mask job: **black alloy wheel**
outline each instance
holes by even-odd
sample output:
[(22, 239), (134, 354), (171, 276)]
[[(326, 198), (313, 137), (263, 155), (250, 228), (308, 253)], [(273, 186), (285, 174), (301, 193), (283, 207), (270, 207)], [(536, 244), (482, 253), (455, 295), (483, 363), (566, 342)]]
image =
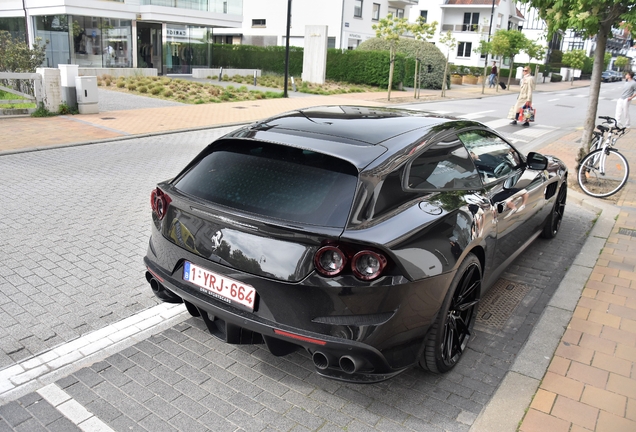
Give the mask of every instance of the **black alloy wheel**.
[(477, 314), (477, 306), (480, 299), (482, 278), (480, 262), (475, 255), (469, 254), (460, 266), (451, 286), (435, 323), (432, 327), (423, 353), (419, 363), (421, 367), (435, 373), (443, 373), (448, 371), (456, 365), (466, 348), (472, 334), (474, 324)]
[(545, 225), (541, 234), (541, 237), (548, 239), (555, 238), (559, 230), (564, 215), (567, 196), (567, 181), (564, 181), (564, 183), (559, 190), (554, 206), (551, 213), (546, 221)]

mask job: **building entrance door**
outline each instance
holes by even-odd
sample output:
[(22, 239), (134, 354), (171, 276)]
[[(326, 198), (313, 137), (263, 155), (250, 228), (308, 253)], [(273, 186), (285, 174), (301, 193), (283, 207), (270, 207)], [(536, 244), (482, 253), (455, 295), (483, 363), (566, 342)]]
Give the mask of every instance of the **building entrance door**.
[(162, 25), (158, 23), (137, 22), (137, 47), (138, 51), (137, 56), (137, 62), (138, 68), (156, 68), (159, 75), (163, 75), (162, 46)]

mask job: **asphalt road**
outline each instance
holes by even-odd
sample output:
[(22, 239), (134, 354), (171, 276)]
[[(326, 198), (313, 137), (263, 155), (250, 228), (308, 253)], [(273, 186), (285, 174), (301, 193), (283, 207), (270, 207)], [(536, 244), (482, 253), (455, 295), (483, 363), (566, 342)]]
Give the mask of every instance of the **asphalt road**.
[[(481, 322), (460, 364), (450, 373), (439, 376), (413, 369), (385, 383), (370, 385), (346, 384), (317, 377), (309, 356), (301, 352), (282, 358), (274, 357), (261, 346), (228, 346), (211, 337), (199, 319), (190, 319), (143, 341), (134, 340), (129, 348), (105, 354), (101, 361), (57, 377), (56, 386), (112, 430), (368, 430), (467, 431), (496, 389), (582, 245), (596, 215), (589, 211), (569, 204), (557, 241), (537, 241), (502, 275), (503, 285), (515, 285), (523, 291), (511, 313), (499, 323)], [(11, 368), (44, 358), (48, 351), (121, 321), (158, 304), (145, 280), (142, 259), (146, 252), (150, 222), (149, 193), (157, 182), (172, 177), (212, 139), (227, 129), (185, 133), (10, 155), (0, 157), (3, 195), (3, 216), (0, 221), (0, 375)], [(33, 389), (16, 400), (7, 397), (0, 408), (0, 430), (76, 430), (83, 417), (64, 416)], [(519, 131), (507, 132), (519, 142), (531, 143), (534, 138)], [(501, 118), (485, 113), (479, 120), (501, 123)], [(471, 109), (462, 114), (476, 115)]]

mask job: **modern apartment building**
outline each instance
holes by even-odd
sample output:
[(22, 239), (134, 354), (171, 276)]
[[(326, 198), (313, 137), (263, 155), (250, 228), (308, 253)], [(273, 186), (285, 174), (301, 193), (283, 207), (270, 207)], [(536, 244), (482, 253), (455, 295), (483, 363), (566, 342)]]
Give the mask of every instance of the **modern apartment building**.
[(38, 37), (48, 41), (45, 66), (56, 67), (60, 64), (75, 64), (85, 67), (157, 68), (159, 74), (178, 73), (190, 73), (193, 67), (209, 67), (212, 55), (209, 43), (216, 28), (240, 27), (243, 19), (243, 0), (0, 0), (0, 30), (9, 30), (15, 37), (26, 38), (32, 43)]
[[(304, 46), (305, 25), (328, 25), (328, 48), (354, 49), (362, 42), (376, 36), (372, 26), (390, 13), (394, 16), (408, 18), (411, 7), (418, 4), (418, 0), (323, 0), (319, 1), (301, 0), (293, 0), (291, 11), (290, 46)], [(287, 9), (288, 0), (243, 0), (243, 22), (239, 29), (214, 29), (215, 43), (230, 43), (263, 46), (281, 46), (286, 44)], [(421, 3), (429, 3), (431, 0), (422, 0)]]
[(438, 44), (441, 50), (445, 53), (447, 48), (439, 44), (439, 39), (450, 30), (458, 45), (450, 51), (449, 61), (457, 65), (466, 66), (483, 66), (485, 58), (480, 54), (472, 51), (479, 46), (481, 40), (487, 40), (489, 32), (492, 36), (498, 29), (519, 29), (523, 27), (524, 18), (513, 0), (421, 0), (418, 5), (413, 7), (410, 13), (411, 21), (415, 20), (419, 16), (425, 17), (428, 22), (436, 21), (440, 24), (434, 37), (431, 41)]

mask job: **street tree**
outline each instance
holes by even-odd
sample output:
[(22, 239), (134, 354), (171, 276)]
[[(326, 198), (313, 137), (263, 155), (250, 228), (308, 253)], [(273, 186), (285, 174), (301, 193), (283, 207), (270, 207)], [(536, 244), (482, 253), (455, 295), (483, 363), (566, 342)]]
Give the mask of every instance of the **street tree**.
[(624, 71), (626, 66), (630, 64), (630, 59), (626, 57), (622, 56), (618, 56), (614, 63), (621, 71)]
[(632, 29), (636, 23), (636, 9), (634, 1), (630, 0), (557, 0), (519, 0), (523, 3), (527, 3), (537, 9), (540, 16), (548, 26), (549, 36), (559, 31), (574, 30), (581, 32), (584, 37), (596, 37), (596, 44), (590, 89), (589, 103), (583, 130), (582, 143), (577, 160), (579, 160), (588, 152), (596, 117), (599, 97), (601, 78), (607, 41), (613, 27), (625, 26)]
[(446, 90), (447, 86), (447, 77), (450, 51), (458, 44), (455, 38), (454, 39), (450, 30), (439, 39), (440, 44), (445, 45), (447, 49), (447, 52), (445, 66), (443, 77), (442, 90), (441, 97), (445, 97)]
[(515, 57), (526, 48), (528, 44), (528, 40), (522, 32), (517, 30), (498, 30), (492, 38), (493, 50), (504, 57), (509, 59), (510, 67), (507, 86), (510, 88), (510, 82), (513, 74), (514, 62)]
[[(416, 40), (421, 41), (427, 41), (431, 39), (434, 35), (437, 28), (438, 22), (426, 23), (426, 19), (420, 15), (414, 24), (410, 25), (410, 30)], [(420, 60), (417, 56), (415, 60), (414, 83), (414, 97), (416, 97), (419, 85), (419, 78)]]
[(573, 85), (574, 71), (576, 69), (582, 69), (584, 63), (587, 56), (584, 50), (572, 50), (564, 53), (562, 59), (562, 63), (568, 66), (572, 69), (571, 74), (571, 85)]
[(409, 31), (411, 26), (406, 18), (395, 18), (393, 14), (389, 14), (384, 18), (380, 19), (378, 23), (373, 25), (372, 27), (376, 32), (376, 37), (390, 42), (390, 63), (388, 89), (388, 101), (390, 99), (394, 69), (396, 47), (401, 35)]
[(484, 68), (482, 82), (482, 94), (484, 94), (485, 88), (485, 84), (487, 75), (488, 63), (487, 61), (488, 55), (492, 53), (492, 44), (490, 41), (482, 39), (477, 47), (472, 51), (483, 56), (485, 60), (484, 63)]
[(36, 68), (42, 65), (46, 56), (46, 44), (43, 44), (41, 38), (37, 38), (35, 42), (31, 48), (23, 41), (13, 38), (9, 32), (0, 30), (0, 72), (35, 72)]
[[(539, 43), (529, 40), (527, 44), (523, 51), (528, 55), (531, 63), (533, 59), (541, 62), (544, 58), (546, 53), (546, 47)], [(539, 66), (538, 63), (535, 67), (535, 78), (538, 74), (538, 70)]]

